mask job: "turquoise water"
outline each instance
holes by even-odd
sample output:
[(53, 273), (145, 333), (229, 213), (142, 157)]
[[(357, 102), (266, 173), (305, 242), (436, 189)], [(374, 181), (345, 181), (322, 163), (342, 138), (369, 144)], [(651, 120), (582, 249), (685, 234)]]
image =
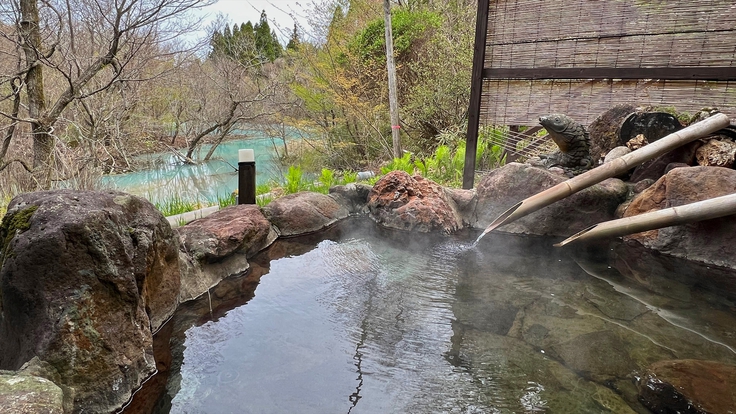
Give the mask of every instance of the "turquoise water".
[[(264, 137), (260, 137), (229, 141), (219, 145), (209, 162), (193, 165), (184, 164), (177, 157), (170, 153), (158, 153), (144, 156), (144, 160), (151, 162), (152, 168), (125, 174), (112, 175), (103, 177), (103, 185), (146, 198), (154, 203), (171, 200), (175, 194), (182, 200), (195, 202), (216, 203), (219, 197), (227, 196), (237, 189), (238, 149), (253, 149), (256, 157), (257, 184), (263, 184), (272, 181), (281, 182), (283, 177), (282, 168), (277, 160), (275, 145), (280, 154), (283, 150), (283, 143), (280, 139), (274, 140)], [(194, 155), (194, 160), (204, 158), (211, 146), (205, 144)], [(287, 145), (291, 141), (298, 138), (287, 138)]]

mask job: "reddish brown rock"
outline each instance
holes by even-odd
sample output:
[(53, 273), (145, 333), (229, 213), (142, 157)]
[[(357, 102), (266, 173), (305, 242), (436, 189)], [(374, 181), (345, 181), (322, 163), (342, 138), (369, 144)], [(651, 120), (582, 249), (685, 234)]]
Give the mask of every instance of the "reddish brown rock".
[[(736, 220), (733, 215), (679, 226), (672, 226), (625, 236), (624, 240), (635, 241), (649, 248), (671, 255), (714, 265), (736, 268)], [(719, 196), (736, 193), (736, 170), (717, 167), (691, 167), (673, 169), (653, 185), (637, 195), (624, 212), (624, 218), (656, 210), (683, 205)]]
[(378, 223), (386, 227), (403, 230), (423, 232), (441, 231), (445, 233), (451, 233), (462, 227), (462, 220), (455, 203), (448, 195), (444, 188), (432, 181), (419, 176), (412, 176), (402, 171), (394, 171), (387, 174), (375, 184), (369, 195), (368, 202), (371, 217)]
[(734, 157), (736, 153), (736, 143), (729, 139), (710, 139), (697, 150), (695, 155), (697, 160), (698, 165), (705, 166), (714, 166), (719, 167), (732, 168), (734, 164)]
[(152, 334), (173, 312), (178, 304), (180, 277), (178, 255), (178, 241), (165, 218), (152, 204), (141, 198), (114, 191), (101, 192), (59, 190), (24, 194), (13, 199), (0, 227), (0, 369), (15, 370), (35, 356), (48, 365), (58, 381), (54, 380), (72, 399), (76, 411), (112, 412), (124, 404), (147, 377), (155, 371), (152, 346)]
[(183, 248), (197, 259), (213, 262), (228, 256), (236, 251), (244, 250), (247, 255), (251, 256), (269, 245), (269, 236), (272, 230), (270, 224), (257, 205), (237, 205), (225, 208), (205, 218), (196, 220), (178, 229), (181, 239)]
[(655, 413), (684, 413), (731, 414), (736, 412), (736, 366), (714, 361), (688, 360), (674, 360), (654, 363), (640, 379), (638, 385), (640, 401)]
[(320, 193), (308, 192), (300, 192), (279, 198), (267, 205), (263, 210), (266, 217), (271, 223), (277, 227), (280, 236), (287, 237), (312, 233), (327, 228), (339, 220), (349, 216), (349, 210), (343, 205), (337, 202), (335, 198)]
[(182, 269), (181, 300), (186, 301), (197, 297), (225, 278), (245, 272), (249, 267), (247, 259), (268, 246), (277, 238), (277, 234), (257, 205), (238, 205), (228, 207), (202, 219), (196, 220), (176, 230), (180, 235), (182, 252), (181, 257)]
[[(537, 211), (498, 229), (502, 232), (536, 235), (569, 236), (596, 223), (613, 219), (616, 209), (620, 203), (624, 201), (628, 192), (628, 187), (620, 179), (608, 179)], [(476, 190), (477, 201), (475, 209), (476, 220), (474, 226), (483, 229), (505, 211), (519, 202), (568, 179), (547, 170), (524, 164), (512, 163), (493, 171), (482, 179)]]

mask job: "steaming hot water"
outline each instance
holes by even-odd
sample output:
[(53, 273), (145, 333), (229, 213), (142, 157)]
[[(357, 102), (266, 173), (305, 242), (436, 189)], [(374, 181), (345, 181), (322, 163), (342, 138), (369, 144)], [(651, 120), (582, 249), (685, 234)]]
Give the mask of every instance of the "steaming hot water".
[(615, 413), (647, 412), (637, 401), (633, 378), (657, 360), (691, 358), (736, 363), (736, 323), (733, 294), (721, 296), (715, 288), (704, 285), (702, 273), (716, 271), (627, 252), (623, 245), (589, 256), (551, 247), (552, 241), (490, 233), (473, 249), (473, 235), (434, 238), (385, 231), (366, 221), (350, 221), (321, 236), (282, 240), (255, 259), (250, 274), (226, 281), (180, 311), (171, 322), (172, 366), (164, 375), (156, 412), (195, 413)]

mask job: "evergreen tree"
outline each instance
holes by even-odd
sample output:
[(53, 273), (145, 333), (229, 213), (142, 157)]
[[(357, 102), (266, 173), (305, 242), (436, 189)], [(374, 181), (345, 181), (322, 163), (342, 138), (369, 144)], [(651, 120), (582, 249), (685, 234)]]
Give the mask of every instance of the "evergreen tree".
[(263, 11), (259, 22), (254, 25), (250, 22), (232, 25), (232, 29), (226, 25), (221, 33), (217, 30), (213, 33), (210, 43), (211, 48), (210, 56), (225, 56), (247, 65), (271, 62), (280, 57), (283, 51), (275, 33), (270, 29), (265, 11)]
[(261, 14), (259, 22), (254, 27), (255, 43), (256, 49), (260, 57), (262, 62), (268, 61), (272, 62), (282, 55), (282, 48), (274, 32), (270, 28), (266, 14), (264, 9)]
[(294, 24), (293, 32), (292, 33), (289, 41), (286, 47), (287, 51), (288, 50), (296, 51), (298, 49), (300, 42), (299, 35), (297, 30), (297, 26), (298, 25)]

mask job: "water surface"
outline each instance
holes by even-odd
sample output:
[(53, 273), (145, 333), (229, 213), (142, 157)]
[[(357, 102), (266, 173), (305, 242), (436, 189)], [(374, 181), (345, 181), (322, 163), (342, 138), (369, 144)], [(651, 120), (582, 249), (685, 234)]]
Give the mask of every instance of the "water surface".
[(708, 282), (734, 276), (727, 272), (665, 260), (618, 245), (592, 255), (552, 248), (550, 240), (491, 234), (472, 249), (473, 235), (436, 238), (383, 231), (363, 221), (351, 221), (323, 235), (280, 241), (254, 260), (249, 275), (228, 280), (179, 312), (171, 323), (172, 360), (157, 408), (158, 412), (201, 413), (648, 413), (637, 401), (633, 379), (649, 365), (659, 360), (692, 358), (736, 363), (736, 315), (732, 292), (715, 289)]

